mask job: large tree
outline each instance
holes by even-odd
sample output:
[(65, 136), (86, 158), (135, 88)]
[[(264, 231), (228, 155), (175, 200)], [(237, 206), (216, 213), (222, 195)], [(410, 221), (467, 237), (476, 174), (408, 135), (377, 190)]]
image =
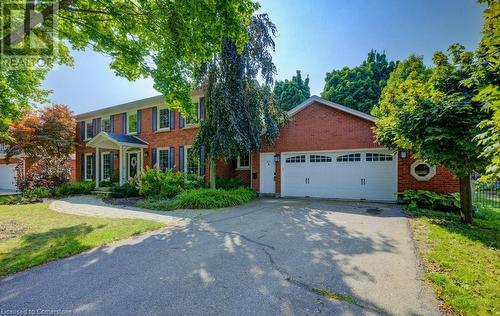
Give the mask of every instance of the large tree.
[(334, 70), (326, 74), (325, 85), (321, 96), (326, 99), (352, 108), (366, 113), (370, 113), (373, 107), (378, 103), (382, 90), (385, 86), (391, 72), (397, 64), (397, 62), (387, 60), (385, 53), (379, 53), (375, 50), (371, 50), (368, 54), (367, 59), (360, 65), (352, 68), (346, 67), (339, 70)]
[(304, 81), (301, 75), (301, 71), (297, 69), (295, 77), (294, 75), (291, 80), (277, 81), (274, 86), (273, 95), (275, 99), (276, 105), (283, 110), (287, 111), (293, 108), (305, 100), (310, 97), (309, 79), (308, 75)]
[[(47, 92), (38, 88), (53, 64), (72, 64), (69, 48), (76, 50), (91, 48), (95, 51), (109, 55), (111, 59), (110, 67), (120, 76), (133, 80), (143, 77), (153, 77), (156, 89), (165, 95), (166, 101), (171, 107), (186, 111), (192, 107), (191, 92), (194, 76), (194, 70), (198, 65), (211, 59), (214, 53), (220, 52), (223, 37), (231, 39), (240, 53), (247, 39), (247, 26), (254, 11), (258, 8), (258, 4), (252, 0), (214, 0), (210, 1), (188, 0), (173, 0), (169, 1), (151, 0), (132, 1), (128, 0), (56, 0), (58, 7), (54, 7), (43, 1), (20, 1), (17, 9), (24, 10), (26, 14), (23, 21), (17, 25), (12, 20), (8, 10), (3, 10), (1, 39), (4, 50), (0, 56), (0, 64), (4, 56), (22, 54), (26, 52), (23, 45), (36, 37), (46, 40), (54, 40), (59, 49), (58, 55), (47, 59), (48, 66), (41, 70), (25, 69), (6, 70), (3, 66), (0, 72), (0, 141), (6, 138), (9, 125), (31, 109), (33, 105), (47, 100)], [(58, 23), (59, 38), (50, 38), (53, 34), (49, 32), (40, 32), (39, 26), (48, 25), (54, 15)], [(29, 15), (30, 10), (36, 10), (39, 15)]]
[[(200, 130), (194, 142), (194, 147), (197, 152), (204, 150), (208, 158), (210, 167), (210, 186), (215, 189), (215, 162), (220, 159), (227, 159), (235, 157), (241, 154), (260, 149), (263, 134), (270, 143), (278, 134), (279, 121), (284, 118), (282, 111), (275, 107), (270, 87), (273, 82), (273, 77), (276, 71), (271, 54), (274, 49), (274, 37), (276, 30), (275, 26), (265, 13), (253, 17), (248, 28), (248, 41), (241, 52), (232, 38), (223, 38), (221, 52), (214, 55), (212, 60), (201, 68), (199, 72), (199, 82), (206, 84), (206, 119), (201, 122)], [(261, 85), (257, 80), (259, 73), (262, 79)]]
[(465, 86), (462, 81), (469, 77), (477, 65), (476, 58), (473, 53), (465, 51), (463, 46), (455, 44), (448, 49), (449, 55), (439, 51), (433, 56), (434, 67), (426, 68), (421, 57), (412, 56), (400, 64), (390, 77), (381, 97), (379, 109), (381, 116), (376, 123), (375, 133), (378, 142), (394, 150), (407, 150), (412, 152), (415, 156), (435, 165), (443, 165), (454, 173), (460, 180), (461, 217), (464, 222), (472, 224), (472, 202), (470, 176), (473, 171), (482, 171), (487, 163), (487, 159), (481, 155), (485, 148), (474, 140), (482, 131), (478, 123), (488, 117), (488, 112), (481, 111), (481, 105), (474, 101), (475, 88)]

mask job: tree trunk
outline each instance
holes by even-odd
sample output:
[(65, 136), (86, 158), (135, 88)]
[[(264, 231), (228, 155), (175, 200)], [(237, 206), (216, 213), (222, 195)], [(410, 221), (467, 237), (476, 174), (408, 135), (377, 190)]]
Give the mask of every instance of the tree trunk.
[(460, 185), (460, 213), (462, 222), (469, 224), (472, 224), (473, 220), (472, 197), (471, 182), (470, 175), (465, 176), (459, 179)]
[(215, 160), (212, 159), (212, 157), (209, 157), (209, 176), (210, 188), (212, 189), (216, 189), (216, 165)]

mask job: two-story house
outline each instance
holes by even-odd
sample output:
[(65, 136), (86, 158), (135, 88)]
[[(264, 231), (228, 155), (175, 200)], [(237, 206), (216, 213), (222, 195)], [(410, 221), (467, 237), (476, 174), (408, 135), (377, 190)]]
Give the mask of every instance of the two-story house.
[[(369, 115), (314, 96), (289, 111), (289, 122), (280, 129), (280, 134), (272, 147), (263, 145), (260, 151), (232, 159), (226, 162), (217, 162), (217, 177), (238, 177), (259, 193), (284, 196), (337, 198), (396, 201), (396, 193), (408, 189), (422, 189), (445, 193), (458, 191), (458, 180), (447, 170), (441, 166), (433, 166), (423, 161), (416, 160), (407, 152), (393, 153), (376, 143), (373, 133), (375, 118)], [(124, 184), (128, 178), (136, 176), (147, 167), (155, 167), (164, 170), (172, 168), (205, 176), (208, 170), (204, 155), (194, 158), (190, 154), (190, 148), (199, 129), (199, 121), (205, 118), (204, 96), (201, 92), (195, 92), (192, 97), (198, 111), (196, 117), (188, 119), (166, 107), (161, 96), (135, 101), (78, 115), (77, 133), (79, 144), (77, 148), (77, 178), (83, 180), (112, 180)]]

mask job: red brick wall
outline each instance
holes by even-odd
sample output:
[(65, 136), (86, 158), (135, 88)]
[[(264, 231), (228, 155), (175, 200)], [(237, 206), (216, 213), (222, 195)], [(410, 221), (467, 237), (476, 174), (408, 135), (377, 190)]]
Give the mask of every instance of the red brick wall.
[(442, 166), (436, 166), (436, 173), (434, 177), (427, 181), (420, 181), (415, 179), (411, 174), (410, 169), (415, 159), (409, 155), (405, 158), (398, 157), (398, 192), (402, 192), (406, 190), (418, 190), (416, 189), (432, 191), (445, 194), (459, 191), (459, 181), (452, 173)]

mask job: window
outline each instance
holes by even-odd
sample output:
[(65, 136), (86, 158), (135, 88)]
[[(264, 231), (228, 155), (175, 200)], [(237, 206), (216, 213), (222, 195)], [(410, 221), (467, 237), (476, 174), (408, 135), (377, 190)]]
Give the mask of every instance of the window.
[(311, 163), (316, 162), (332, 162), (332, 158), (328, 156), (320, 155), (310, 155), (310, 161)]
[(199, 122), (199, 112), (200, 108), (199, 103), (194, 103), (194, 109), (195, 109), (194, 113), (192, 117), (186, 117), (185, 119), (185, 123), (187, 126), (192, 125), (197, 125)]
[(169, 109), (165, 107), (166, 108), (160, 108), (158, 112), (158, 129), (161, 130), (165, 130), (170, 128), (170, 113)]
[(411, 175), (417, 180), (420, 181), (427, 181), (434, 177), (436, 173), (436, 167), (432, 166), (425, 162), (418, 160), (411, 165), (410, 170)]
[(250, 167), (250, 153), (246, 153), (248, 154), (244, 154), (237, 157), (237, 169), (249, 169)]
[(167, 148), (160, 148), (156, 151), (158, 151), (158, 166), (161, 171), (167, 171), (169, 168), (169, 149)]
[(366, 153), (366, 161), (391, 161), (393, 160), (393, 156), (391, 155), (376, 153)]
[(127, 113), (127, 132), (128, 134), (132, 134), (137, 133), (137, 112), (135, 111), (133, 112), (131, 112)]
[(111, 132), (111, 122), (110, 117), (106, 117), (101, 119), (101, 130), (105, 132)]
[(104, 153), (102, 153), (101, 158), (101, 174), (102, 180), (109, 180), (111, 176), (111, 154), (108, 152)]
[(92, 121), (87, 121), (89, 122), (85, 122), (86, 131), (85, 134), (85, 140), (93, 138), (93, 126)]
[(296, 156), (290, 157), (286, 159), (286, 163), (304, 163), (306, 160), (305, 155), (298, 155), (300, 156)]
[(194, 153), (191, 148), (186, 146), (185, 149), (185, 161), (184, 165), (185, 171), (186, 173), (199, 174), (200, 170), (200, 166), (199, 157), (195, 156)]
[(92, 180), (93, 178), (93, 163), (92, 154), (85, 154), (85, 163), (84, 176), (85, 180)]
[(349, 162), (360, 161), (361, 159), (361, 154), (359, 153), (356, 153), (352, 154), (348, 154), (340, 156), (337, 157), (337, 162)]

